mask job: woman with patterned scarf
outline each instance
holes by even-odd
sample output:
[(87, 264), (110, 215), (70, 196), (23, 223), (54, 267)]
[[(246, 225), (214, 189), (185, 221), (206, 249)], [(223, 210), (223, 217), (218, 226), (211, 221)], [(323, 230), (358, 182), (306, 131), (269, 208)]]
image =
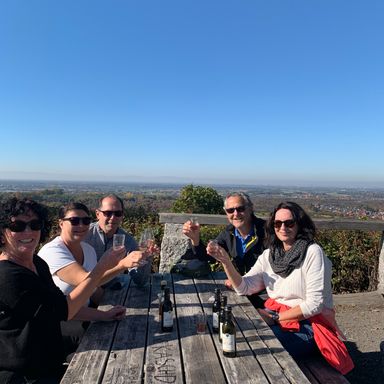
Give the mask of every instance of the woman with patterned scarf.
[(224, 269), (236, 292), (240, 295), (250, 295), (266, 289), (269, 297), (265, 304), (265, 309), (259, 311), (265, 316), (273, 320), (271, 328), (286, 350), (295, 358), (301, 358), (319, 350), (327, 361), (344, 375), (354, 367), (344, 344), (339, 338), (343, 336), (336, 323), (333, 305), (331, 281), (332, 265), (320, 246), (314, 242), (315, 226), (308, 214), (297, 204), (293, 202), (282, 202), (272, 212), (266, 226), (266, 239), (268, 247), (258, 259), (253, 267), (246, 275), (242, 276), (236, 271), (226, 251), (222, 248), (213, 247), (208, 244), (207, 253), (223, 264)]

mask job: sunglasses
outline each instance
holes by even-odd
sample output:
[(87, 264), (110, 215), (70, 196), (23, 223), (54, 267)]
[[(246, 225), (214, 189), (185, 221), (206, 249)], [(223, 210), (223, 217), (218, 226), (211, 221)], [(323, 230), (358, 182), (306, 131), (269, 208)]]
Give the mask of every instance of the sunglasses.
[(236, 210), (238, 213), (242, 213), (246, 210), (246, 206), (243, 205), (241, 206), (230, 208), (224, 208), (225, 210), (228, 214), (233, 214)]
[(110, 210), (105, 210), (107, 211), (98, 210), (103, 213), (103, 215), (109, 218), (113, 215), (117, 217), (121, 217), (123, 215), (123, 211), (121, 210), (114, 211)]
[(19, 220), (15, 220), (15, 221), (9, 223), (7, 226), (12, 232), (23, 232), (28, 226), (31, 230), (35, 231), (38, 231), (42, 229), (44, 225), (43, 226), (43, 221), (42, 221), (38, 219), (37, 219), (32, 220), (27, 222)]
[(283, 221), (277, 220), (275, 220), (274, 223), (274, 227), (278, 229), (280, 229), (283, 224), (288, 228), (293, 228), (296, 222), (292, 219)]
[(89, 217), (70, 217), (68, 218), (64, 218), (61, 220), (65, 221), (69, 221), (73, 226), (77, 226), (81, 223), (84, 225), (90, 225), (91, 221), (91, 218)]

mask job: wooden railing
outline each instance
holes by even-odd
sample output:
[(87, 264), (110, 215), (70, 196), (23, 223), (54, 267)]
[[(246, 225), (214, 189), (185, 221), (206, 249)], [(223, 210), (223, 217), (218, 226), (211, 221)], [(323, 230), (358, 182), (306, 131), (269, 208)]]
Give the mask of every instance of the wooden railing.
[[(322, 229), (345, 230), (376, 231), (381, 232), (381, 236), (378, 274), (378, 291), (384, 294), (384, 221), (376, 221), (351, 220), (336, 218), (338, 219), (313, 219), (314, 222), (317, 228)], [(195, 217), (200, 224), (211, 225), (223, 225), (228, 224), (227, 216), (223, 215), (195, 214), (173, 213), (159, 213), (159, 223), (182, 224), (191, 218), (191, 216)]]

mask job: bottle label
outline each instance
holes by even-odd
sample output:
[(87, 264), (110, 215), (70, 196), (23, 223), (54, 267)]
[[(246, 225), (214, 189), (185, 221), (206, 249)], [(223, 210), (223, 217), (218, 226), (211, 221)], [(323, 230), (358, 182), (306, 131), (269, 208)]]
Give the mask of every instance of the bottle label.
[(223, 327), (223, 323), (221, 321), (219, 324), (219, 336), (221, 340), (223, 335), (222, 329)]
[(226, 333), (223, 333), (222, 335), (223, 351), (226, 352), (235, 352), (235, 335)]
[(162, 317), (163, 315), (163, 327), (172, 327), (173, 325), (173, 320), (172, 311), (167, 311), (169, 312), (163, 312)]
[(219, 319), (218, 312), (213, 312), (212, 322), (213, 324), (213, 328), (214, 328), (218, 329), (219, 327)]

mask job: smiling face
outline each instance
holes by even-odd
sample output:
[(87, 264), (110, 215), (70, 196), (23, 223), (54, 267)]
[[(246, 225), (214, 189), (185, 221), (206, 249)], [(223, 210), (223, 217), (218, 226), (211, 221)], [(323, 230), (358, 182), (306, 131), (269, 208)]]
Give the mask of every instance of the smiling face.
[(107, 197), (102, 200), (102, 204), (96, 211), (96, 215), (100, 228), (103, 230), (107, 237), (112, 237), (113, 235), (121, 225), (123, 221), (123, 210), (121, 204), (119, 200), (113, 197)]
[(295, 242), (298, 231), (298, 227), (296, 222), (292, 227), (287, 225), (286, 226), (286, 222), (290, 223), (290, 221), (294, 220), (293, 216), (290, 210), (285, 208), (277, 210), (275, 215), (274, 222), (282, 225), (278, 227), (275, 224), (275, 233), (278, 238), (283, 244), (284, 250), (289, 250)]
[[(18, 232), (14, 232), (9, 228), (5, 228), (2, 234), (3, 248), (4, 252), (8, 253), (9, 255), (16, 256), (19, 258), (31, 258), (35, 252), (35, 250), (40, 240), (41, 230), (32, 230), (28, 224), (23, 231)], [(27, 223), (31, 222), (31, 220), (38, 220), (38, 216), (31, 212), (24, 214), (15, 216), (11, 218), (11, 222), (19, 221)]]
[[(252, 208), (244, 201), (242, 197), (238, 196), (230, 196), (225, 201), (225, 208), (227, 217), (230, 223), (236, 228), (240, 231), (247, 233), (251, 227), (252, 219)], [(235, 210), (232, 212), (228, 212), (227, 210), (233, 211), (233, 208), (239, 208), (242, 212)], [(243, 212), (241, 208), (246, 208)]]
[(79, 242), (83, 240), (87, 234), (89, 230), (89, 224), (85, 224), (81, 221), (76, 225), (72, 224), (70, 220), (66, 219), (75, 218), (89, 218), (87, 212), (80, 210), (71, 210), (67, 211), (64, 218), (59, 220), (59, 225), (61, 229), (61, 238), (66, 242)]

